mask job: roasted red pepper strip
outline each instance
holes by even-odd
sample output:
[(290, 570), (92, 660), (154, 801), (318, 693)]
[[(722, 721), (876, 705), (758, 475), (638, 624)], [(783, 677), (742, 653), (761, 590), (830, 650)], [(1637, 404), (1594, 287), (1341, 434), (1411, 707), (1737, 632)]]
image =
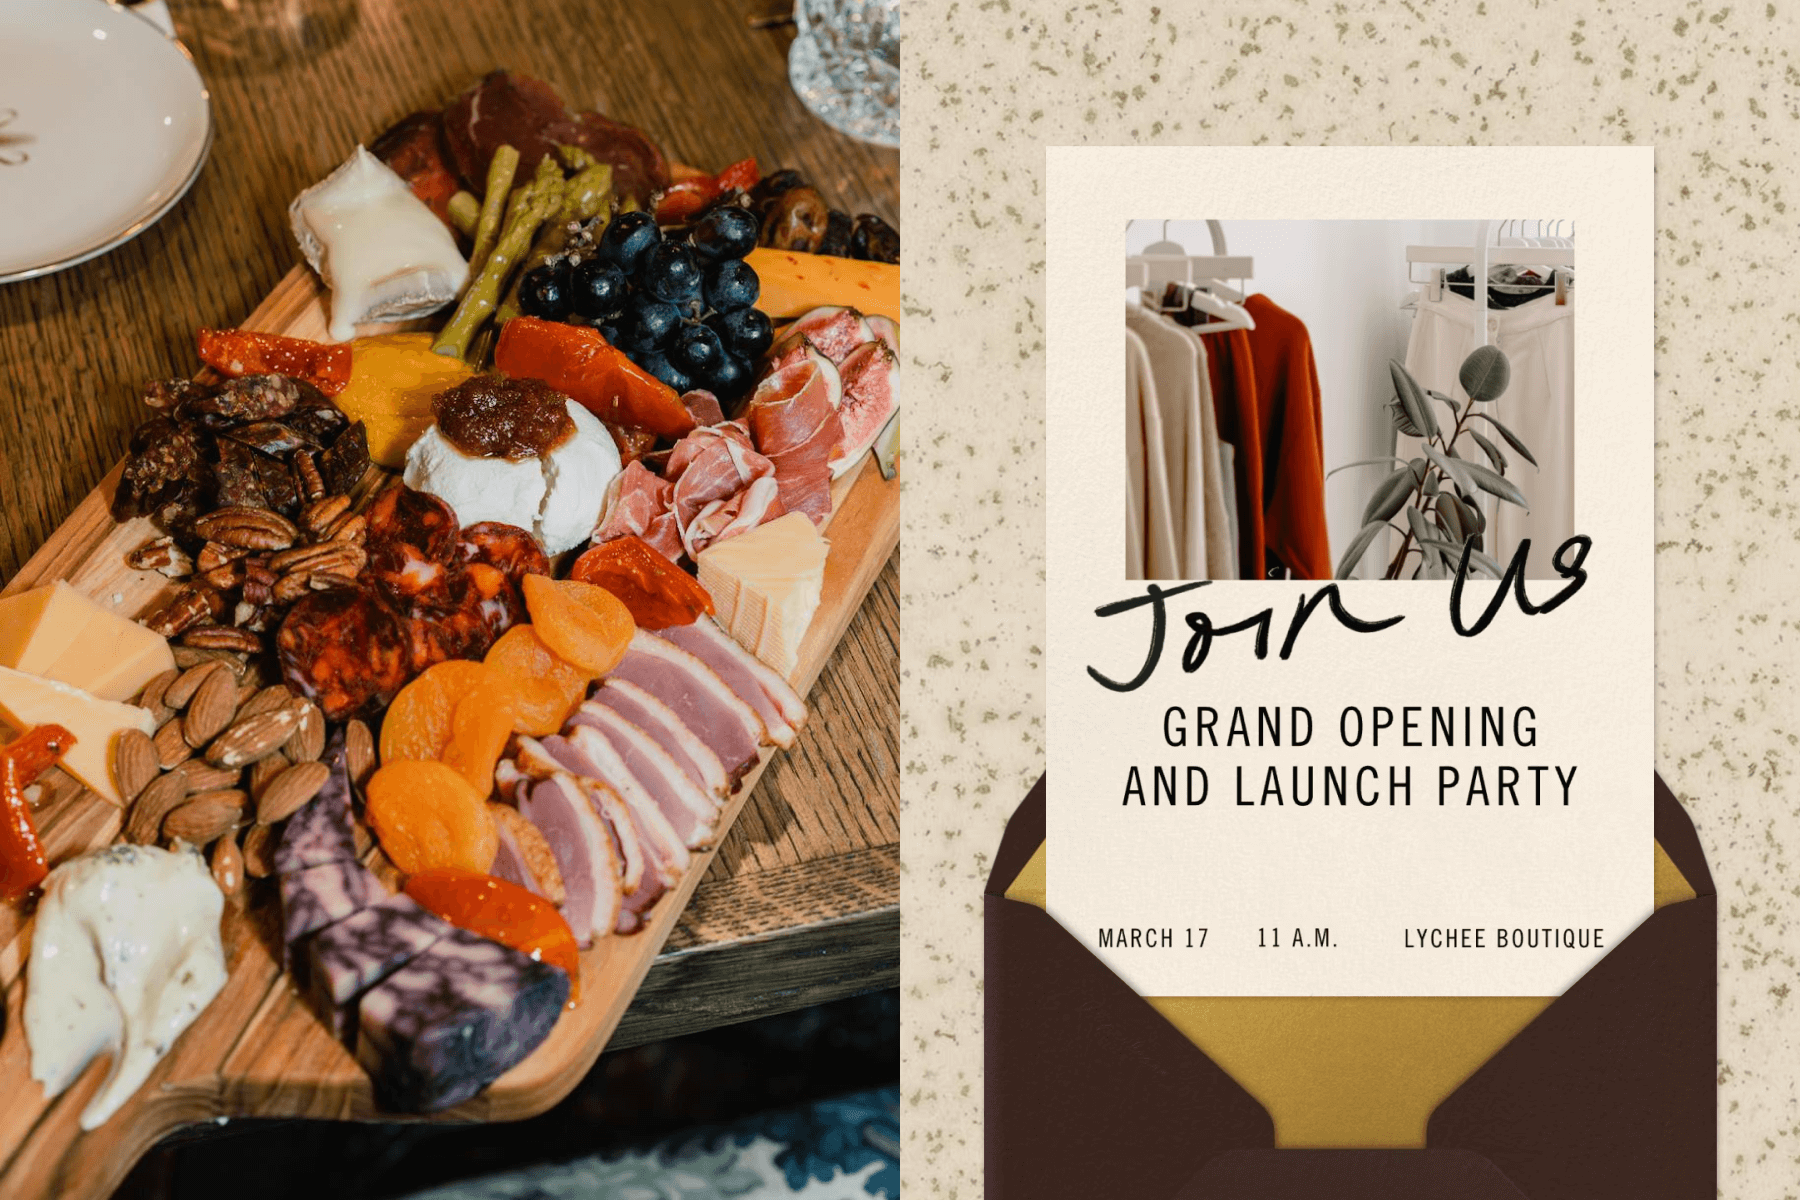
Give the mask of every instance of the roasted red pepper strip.
[(436, 868), (414, 874), (406, 881), (405, 894), (442, 919), (563, 970), (571, 980), (571, 1005), (579, 999), (580, 967), (577, 942), (565, 919), (554, 905), (522, 887), (491, 876), (454, 868)]
[(756, 161), (753, 157), (732, 164), (721, 171), (715, 176), (716, 191), (721, 194), (733, 191), (747, 191), (756, 185), (760, 177)]
[(596, 329), (518, 316), (504, 324), (494, 354), (494, 367), (508, 376), (540, 379), (584, 406), (605, 422), (641, 429), (674, 440), (693, 430), (697, 422), (674, 391), (609, 343)]
[(41, 882), (48, 872), (46, 856), (37, 835), (24, 789), (45, 769), (59, 760), (76, 741), (72, 732), (54, 724), (37, 726), (0, 750), (0, 899), (11, 901), (23, 897)]
[(656, 200), (655, 217), (659, 225), (683, 224), (713, 201), (717, 194), (717, 186), (711, 178), (699, 177), (674, 183)]
[(348, 343), (330, 344), (273, 334), (243, 330), (203, 329), (198, 334), (199, 357), (209, 366), (228, 377), (263, 374), (278, 374), (298, 378), (310, 383), (327, 396), (335, 395), (348, 384), (352, 368), (352, 349)]
[(570, 578), (604, 588), (624, 603), (639, 626), (651, 630), (693, 623), (702, 613), (711, 614), (715, 611), (712, 599), (698, 581), (638, 537), (627, 535), (594, 547), (583, 553), (571, 567)]

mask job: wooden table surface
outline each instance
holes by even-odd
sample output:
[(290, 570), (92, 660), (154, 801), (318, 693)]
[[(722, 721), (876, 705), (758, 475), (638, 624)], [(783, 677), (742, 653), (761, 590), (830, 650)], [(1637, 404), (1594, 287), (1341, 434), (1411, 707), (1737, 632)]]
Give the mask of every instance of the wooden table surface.
[[(172, 0), (173, 18), (211, 92), (216, 131), (210, 159), (191, 193), (156, 226), (102, 258), (43, 279), (0, 285), (0, 579), (9, 578), (117, 460), (143, 411), (138, 398), (143, 381), (193, 374), (195, 328), (230, 325), (248, 314), (299, 258), (286, 222), (289, 199), (405, 113), (439, 105), (484, 72), (503, 67), (552, 81), (570, 102), (642, 127), (672, 158), (710, 171), (751, 155), (766, 169), (795, 167), (835, 206), (898, 221), (898, 154), (845, 139), (807, 113), (786, 84), (785, 57), (791, 26), (752, 27), (768, 0), (674, 0), (632, 4), (558, 0), (508, 5), (439, 0)], [(611, 1045), (626, 1046), (898, 983), (898, 615), (896, 554), (808, 699), (813, 715), (797, 747), (778, 757), (727, 840)]]

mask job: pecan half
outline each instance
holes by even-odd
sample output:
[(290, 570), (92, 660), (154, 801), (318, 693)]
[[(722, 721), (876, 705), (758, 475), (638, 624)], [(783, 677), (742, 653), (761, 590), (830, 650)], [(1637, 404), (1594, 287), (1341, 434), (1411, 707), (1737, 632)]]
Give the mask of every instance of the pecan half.
[(223, 614), (225, 606), (224, 598), (217, 589), (204, 584), (189, 584), (176, 593), (165, 605), (143, 619), (142, 625), (165, 637), (172, 637), (197, 624), (214, 620)]
[(221, 508), (195, 519), (195, 529), (202, 537), (228, 545), (256, 550), (281, 550), (293, 545), (300, 533), (293, 523), (272, 510), (247, 506), (235, 505)]
[(162, 536), (129, 553), (126, 557), (127, 565), (134, 569), (156, 571), (171, 578), (183, 578), (193, 573), (195, 564), (188, 554), (178, 546), (170, 536)]
[(254, 654), (262, 649), (261, 639), (247, 630), (230, 626), (205, 625), (189, 628), (181, 634), (181, 640), (184, 645), (201, 648), (227, 650)]
[(345, 514), (349, 512), (351, 501), (348, 495), (337, 495), (319, 499), (308, 505), (301, 513), (300, 523), (305, 530), (316, 538), (322, 538), (326, 531)]

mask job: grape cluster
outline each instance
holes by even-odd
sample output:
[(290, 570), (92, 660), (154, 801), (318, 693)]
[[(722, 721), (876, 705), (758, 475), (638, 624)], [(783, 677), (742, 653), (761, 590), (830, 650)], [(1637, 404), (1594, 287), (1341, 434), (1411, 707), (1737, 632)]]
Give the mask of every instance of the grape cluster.
[(761, 289), (756, 273), (743, 259), (757, 244), (759, 225), (754, 215), (740, 208), (720, 207), (705, 214), (679, 236), (666, 236), (648, 212), (618, 213), (597, 235), (574, 238), (570, 249), (527, 273), (520, 284), (519, 309), (532, 317), (595, 326), (610, 343), (678, 393), (703, 387), (727, 402), (742, 395), (753, 380), (753, 363), (770, 348), (773, 332), (768, 316), (753, 307)]

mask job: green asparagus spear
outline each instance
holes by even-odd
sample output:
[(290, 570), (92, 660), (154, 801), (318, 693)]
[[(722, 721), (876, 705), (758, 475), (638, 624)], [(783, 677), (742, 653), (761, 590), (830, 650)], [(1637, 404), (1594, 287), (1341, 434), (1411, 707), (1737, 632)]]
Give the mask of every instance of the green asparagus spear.
[(473, 194), (465, 190), (459, 190), (449, 200), (447, 205), (450, 218), (455, 227), (464, 237), (472, 239), (479, 221), (480, 203)]
[(506, 208), (519, 161), (518, 151), (512, 146), (503, 144), (496, 149), (491, 159), (484, 193), (474, 234), (473, 247), (469, 262), (471, 271), (479, 271), (494, 245), (500, 230), (502, 215)]
[(572, 171), (585, 170), (597, 164), (597, 160), (584, 148), (577, 145), (557, 143), (554, 149), (566, 168)]
[(561, 206), (563, 189), (559, 171), (552, 164), (553, 179), (540, 178), (514, 192), (508, 202), (506, 216), (499, 235), (478, 276), (468, 286), (453, 315), (434, 343), (433, 351), (447, 356), (465, 357), (473, 337), (494, 310), (513, 266), (526, 254), (540, 225)]
[(612, 168), (610, 164), (594, 163), (566, 181), (564, 203), (559, 213), (543, 227), (521, 269), (514, 277), (505, 299), (496, 311), (495, 322), (499, 326), (521, 313), (518, 296), (523, 275), (562, 251), (567, 242), (572, 222), (584, 221), (609, 212), (612, 200), (611, 182)]

